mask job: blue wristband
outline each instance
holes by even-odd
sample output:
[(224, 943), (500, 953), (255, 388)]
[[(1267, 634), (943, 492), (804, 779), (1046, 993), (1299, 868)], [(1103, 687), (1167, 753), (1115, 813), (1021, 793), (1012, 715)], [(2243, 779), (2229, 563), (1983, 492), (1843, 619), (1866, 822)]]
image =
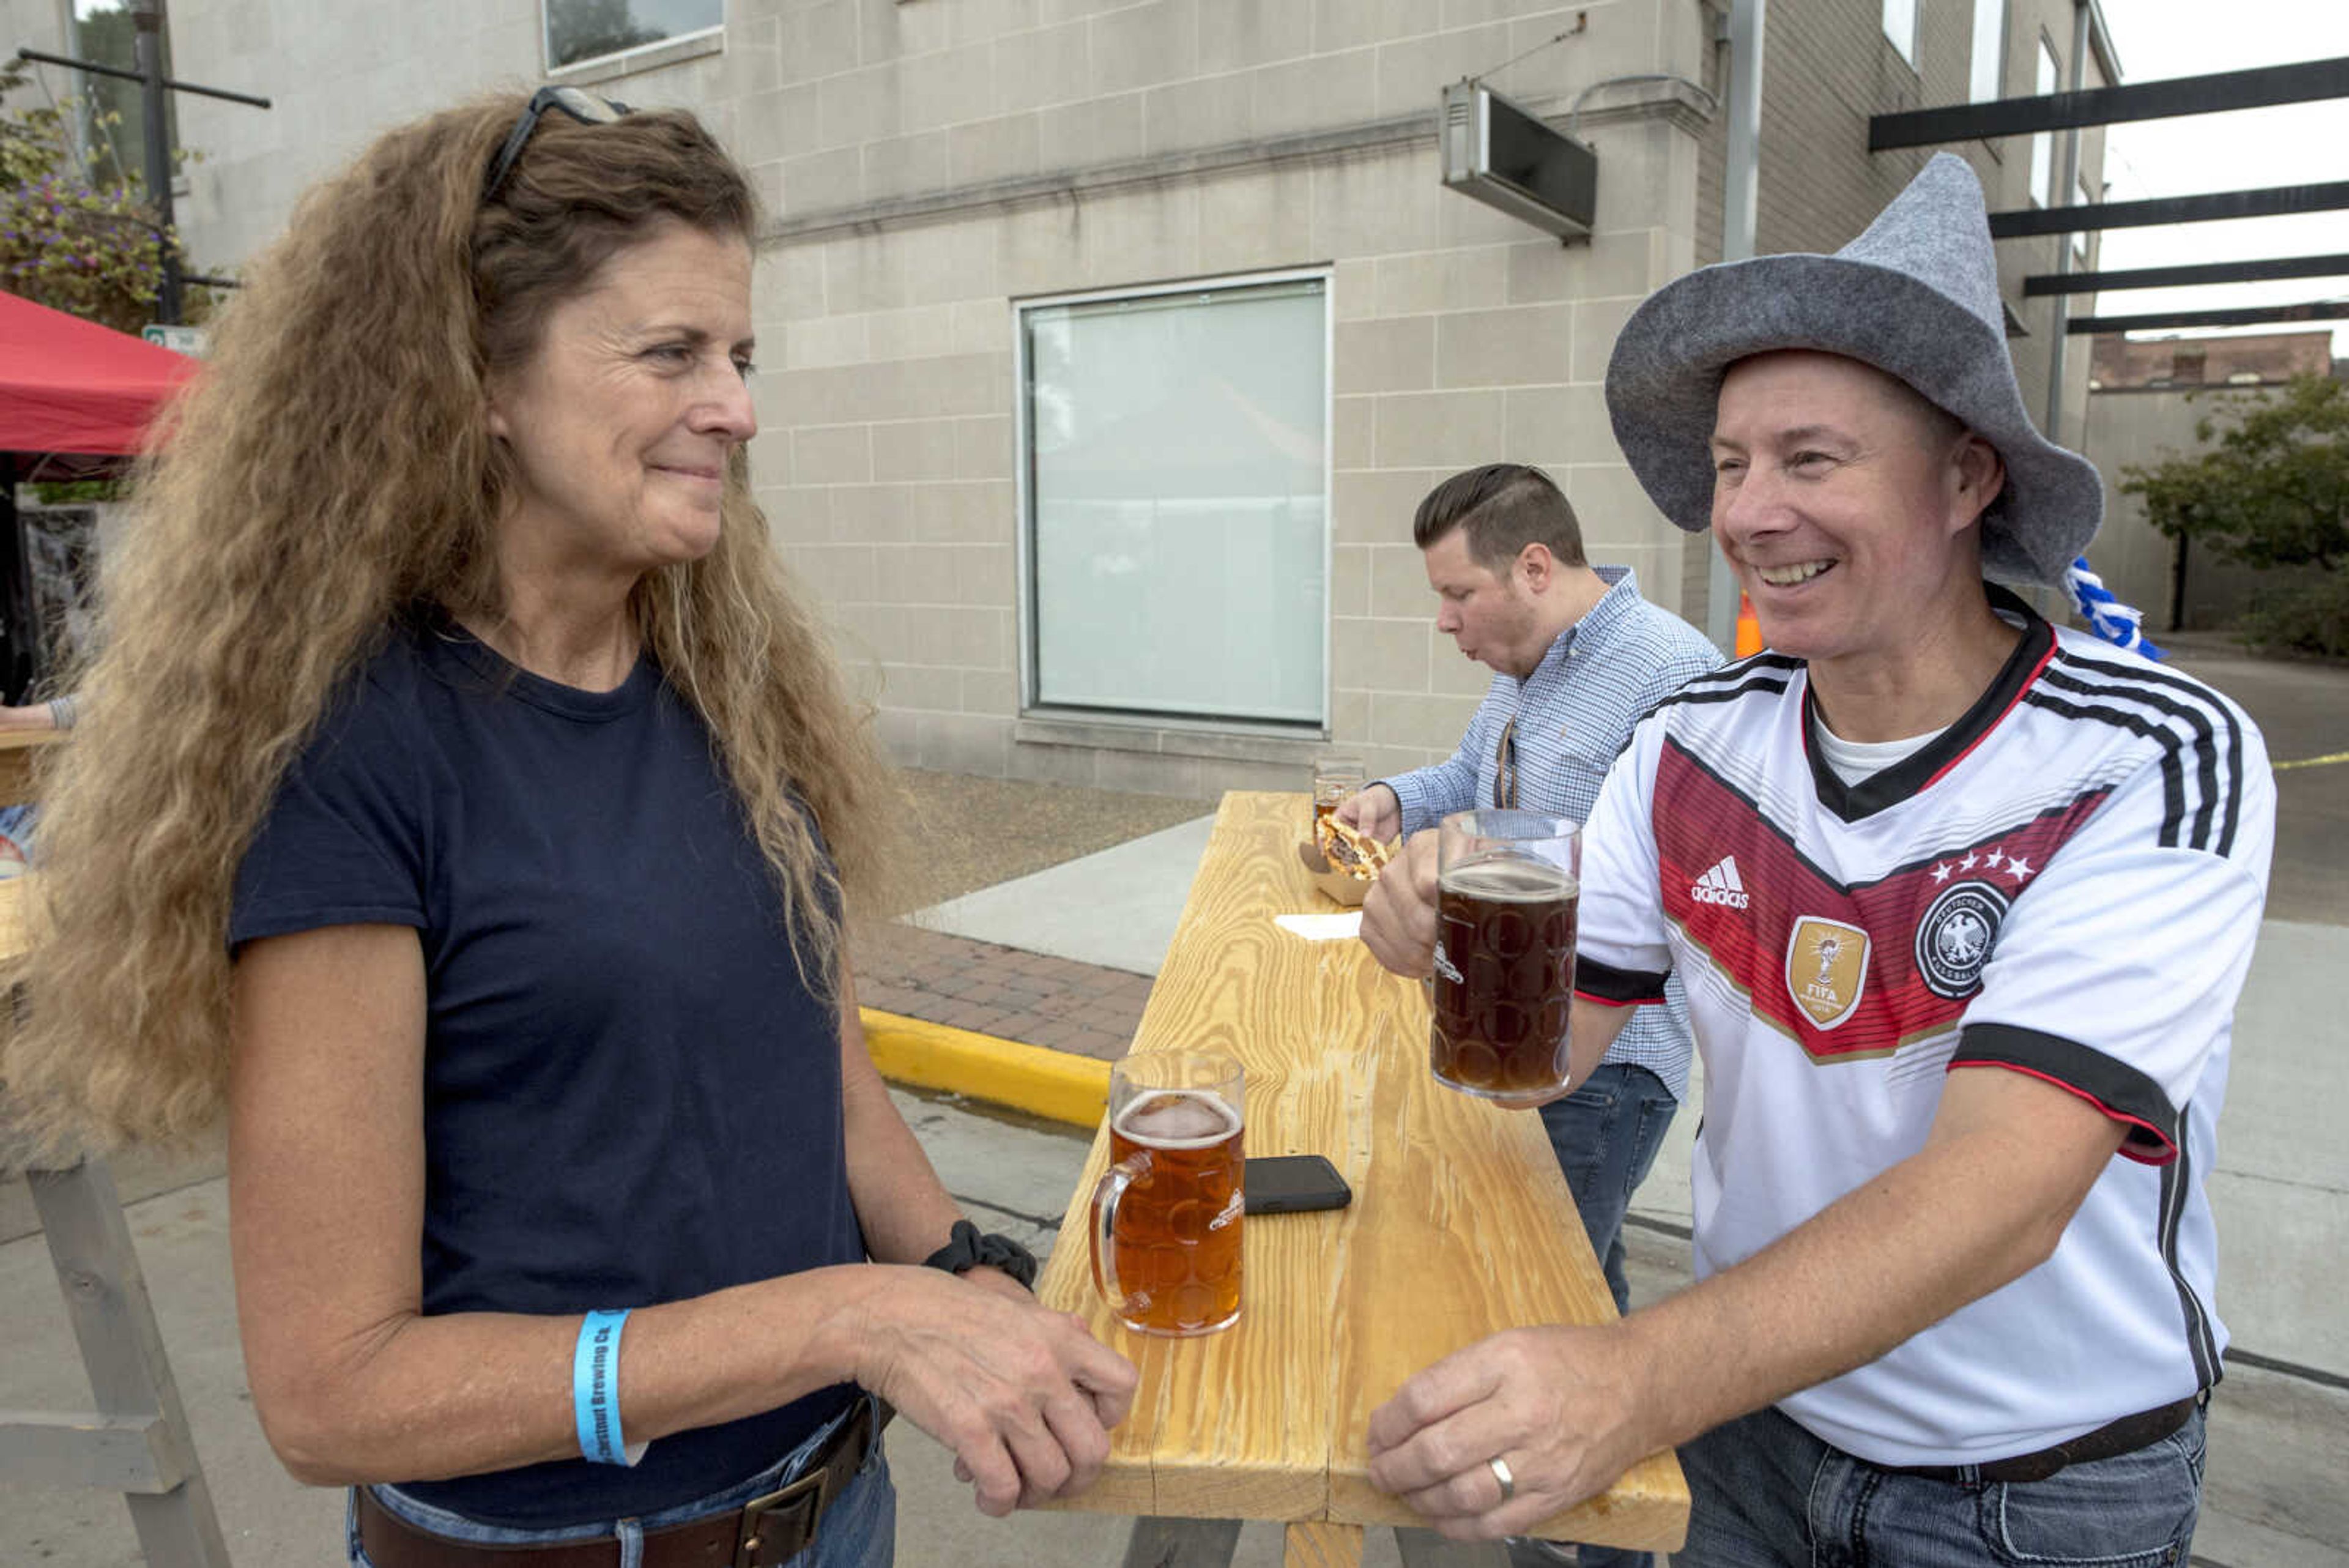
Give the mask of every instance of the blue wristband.
[(574, 1353), (573, 1397), (576, 1429), (582, 1455), (588, 1462), (632, 1466), (644, 1457), (645, 1445), (627, 1446), (622, 1434), (617, 1390), (617, 1366), (621, 1334), (629, 1311), (590, 1311), (583, 1320)]

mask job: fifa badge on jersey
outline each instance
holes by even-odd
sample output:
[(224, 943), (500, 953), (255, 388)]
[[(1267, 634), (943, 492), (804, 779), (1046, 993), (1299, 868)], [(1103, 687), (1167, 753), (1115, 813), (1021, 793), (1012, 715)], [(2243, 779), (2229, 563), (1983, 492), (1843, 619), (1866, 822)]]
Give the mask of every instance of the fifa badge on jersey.
[(1975, 992), (2009, 902), (2008, 896), (1986, 882), (1968, 881), (1951, 886), (1935, 898), (1918, 926), (1914, 956), (1919, 974), (1929, 990), (1946, 1000), (1961, 1000)]
[(1849, 1017), (1859, 1002), (1865, 986), (1869, 946), (1869, 934), (1854, 926), (1819, 917), (1805, 916), (1796, 920), (1786, 951), (1785, 974), (1790, 995), (1819, 1030), (1831, 1030)]

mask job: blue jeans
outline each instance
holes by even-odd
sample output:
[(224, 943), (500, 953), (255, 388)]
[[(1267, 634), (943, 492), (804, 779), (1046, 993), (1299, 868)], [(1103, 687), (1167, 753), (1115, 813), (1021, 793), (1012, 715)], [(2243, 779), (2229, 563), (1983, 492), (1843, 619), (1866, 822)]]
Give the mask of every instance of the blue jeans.
[[(731, 1511), (798, 1478), (838, 1423), (837, 1419), (812, 1435), (791, 1454), (759, 1474), (707, 1497), (642, 1517), (597, 1521), (577, 1526), (533, 1530), (489, 1525), (411, 1500), (393, 1487), (374, 1487), (375, 1499), (398, 1518), (440, 1535), (479, 1544), (528, 1546), (616, 1537), (622, 1546), (619, 1568), (638, 1568), (645, 1534), (717, 1512)], [(787, 1568), (889, 1568), (894, 1562), (895, 1496), (880, 1438), (876, 1436), (864, 1465), (823, 1514), (815, 1542), (783, 1565)], [(374, 1568), (358, 1540), (355, 1494), (347, 1517), (348, 1561), (357, 1568)]]
[[(1572, 1095), (1542, 1106), (1539, 1112), (1619, 1312), (1627, 1311), (1629, 1297), (1621, 1230), (1631, 1196), (1647, 1176), (1679, 1105), (1661, 1078), (1650, 1069), (1633, 1064), (1602, 1063)], [(1587, 1568), (1650, 1568), (1651, 1554), (1584, 1544), (1577, 1560)], [(1511, 1545), (1512, 1568), (1535, 1568), (1560, 1559), (1532, 1542)]]
[(1540, 1107), (1540, 1115), (1619, 1314), (1629, 1309), (1621, 1228), (1632, 1194), (1648, 1175), (1679, 1105), (1661, 1078), (1647, 1067), (1624, 1063), (1602, 1063), (1572, 1095)]
[(1716, 1428), (1680, 1449), (1693, 1503), (1687, 1546), (1671, 1557), (1675, 1568), (1812, 1568), (1816, 1564), (1873, 1564), (1879, 1568), (2171, 1568), (2187, 1563), (2198, 1515), (2204, 1459), (2204, 1417), (2199, 1410), (2177, 1433), (2135, 1452), (2067, 1468), (2043, 1481), (2006, 1483), (1940, 1480), (1890, 1472), (1826, 1444), (1773, 1407)]

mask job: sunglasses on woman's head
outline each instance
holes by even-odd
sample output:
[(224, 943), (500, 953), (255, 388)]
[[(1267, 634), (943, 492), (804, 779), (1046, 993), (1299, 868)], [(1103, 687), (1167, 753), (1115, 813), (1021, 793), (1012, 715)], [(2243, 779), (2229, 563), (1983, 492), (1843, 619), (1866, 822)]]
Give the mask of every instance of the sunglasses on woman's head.
[(629, 106), (573, 88), (557, 86), (543, 88), (534, 92), (489, 169), (481, 197), (485, 203), (496, 196), (528, 143), (541, 118), (550, 109), (559, 110), (585, 125), (609, 124), (633, 112)]

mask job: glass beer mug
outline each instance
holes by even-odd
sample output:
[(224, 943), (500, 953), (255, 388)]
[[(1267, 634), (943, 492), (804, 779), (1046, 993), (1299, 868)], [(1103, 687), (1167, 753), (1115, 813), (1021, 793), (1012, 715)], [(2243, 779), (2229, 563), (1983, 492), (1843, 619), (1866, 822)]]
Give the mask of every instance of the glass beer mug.
[(1320, 826), (1345, 800), (1364, 789), (1366, 781), (1364, 762), (1361, 757), (1350, 755), (1326, 755), (1316, 761), (1313, 785), (1313, 840), (1317, 846), (1327, 841)]
[(1431, 1058), (1434, 1077), (1448, 1086), (1510, 1106), (1529, 1106), (1557, 1096), (1569, 1083), (1569, 1025), (1578, 905), (1579, 825), (1569, 819), (1526, 811), (1494, 809), (1450, 814), (1440, 825), (1437, 940), (1433, 961)]
[(1096, 1284), (1112, 1312), (1128, 1329), (1173, 1337), (1206, 1334), (1231, 1325), (1240, 1314), (1242, 1264), (1244, 1073), (1237, 1060), (1209, 1052), (1164, 1052), (1129, 1056), (1113, 1064), (1110, 1093), (1111, 1164), (1095, 1189), (1092, 1203), (1092, 1259)]

